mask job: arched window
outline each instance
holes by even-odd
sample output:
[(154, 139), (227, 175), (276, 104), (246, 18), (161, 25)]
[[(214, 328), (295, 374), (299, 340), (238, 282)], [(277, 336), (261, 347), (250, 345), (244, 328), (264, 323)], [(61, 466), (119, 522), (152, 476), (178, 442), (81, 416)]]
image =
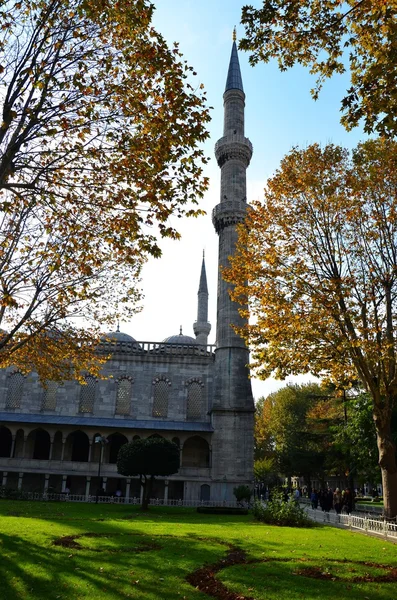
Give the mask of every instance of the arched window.
[(24, 382), (24, 376), (19, 372), (14, 372), (9, 376), (8, 381), (8, 386), (6, 402), (6, 408), (12, 409), (15, 408), (20, 408), (23, 390)]
[(46, 384), (47, 387), (44, 391), (42, 402), (42, 407), (41, 405), (42, 410), (56, 410), (56, 399), (57, 395), (58, 383), (54, 381), (47, 381)]
[(156, 377), (153, 381), (153, 385), (154, 389), (153, 394), (153, 406), (152, 417), (168, 417), (168, 408), (169, 390), (171, 383), (169, 379), (165, 377)]
[(182, 467), (209, 467), (209, 446), (207, 441), (199, 436), (191, 437), (184, 443), (182, 453)]
[(109, 443), (108, 446), (108, 462), (111, 464), (116, 464), (119, 450), (124, 445), (128, 442), (127, 438), (123, 435), (117, 432), (116, 433), (109, 435), (107, 439)]
[(129, 415), (131, 407), (131, 400), (132, 386), (133, 380), (129, 377), (123, 377), (118, 380), (116, 402), (115, 415)]
[(95, 398), (96, 386), (96, 378), (92, 376), (85, 376), (86, 385), (81, 385), (80, 395), (79, 410), (80, 413), (92, 413), (93, 411)]
[(210, 501), (210, 485), (206, 484), (202, 484), (200, 488), (200, 500), (206, 502), (206, 501)]
[(204, 385), (202, 381), (197, 378), (192, 378), (187, 383), (187, 420), (199, 420), (202, 418), (203, 410), (203, 391)]

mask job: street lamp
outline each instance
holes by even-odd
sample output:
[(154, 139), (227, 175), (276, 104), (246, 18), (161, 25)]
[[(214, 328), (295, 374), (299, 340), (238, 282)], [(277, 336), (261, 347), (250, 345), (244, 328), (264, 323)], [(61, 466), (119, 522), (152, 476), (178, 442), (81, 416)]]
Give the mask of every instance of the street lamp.
[(108, 439), (103, 436), (99, 435), (95, 435), (94, 442), (100, 444), (100, 448), (98, 466), (98, 484), (96, 494), (96, 499), (95, 503), (97, 504), (98, 503), (99, 491), (100, 479), (101, 471), (101, 467), (103, 455), (103, 450), (104, 446), (108, 443)]

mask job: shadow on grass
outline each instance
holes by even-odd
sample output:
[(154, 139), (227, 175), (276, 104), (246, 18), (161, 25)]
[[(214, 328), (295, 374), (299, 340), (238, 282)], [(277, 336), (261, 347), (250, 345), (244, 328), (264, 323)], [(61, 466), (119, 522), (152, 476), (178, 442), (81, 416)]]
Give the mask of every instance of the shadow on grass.
[[(224, 561), (232, 545), (245, 547), (245, 564), (223, 563), (217, 571), (216, 578), (222, 580), (228, 596), (211, 596), (230, 599), (234, 597), (276, 600), (286, 599), (325, 600), (352, 600), (368, 596), (373, 600), (390, 600), (394, 595), (392, 583), (353, 582), (353, 578), (365, 573), (365, 565), (359, 570), (353, 559), (344, 566), (345, 572), (333, 579), (333, 572), (327, 568), (333, 559), (322, 556), (316, 559), (316, 544), (321, 544), (322, 528), (307, 530), (308, 538), (300, 549), (294, 541), (292, 532), (282, 540), (281, 530), (278, 538), (266, 539), (267, 527), (253, 523), (249, 517), (199, 515), (192, 510), (155, 508), (144, 514), (138, 507), (49, 504), (30, 506), (26, 503), (10, 503), (6, 506), (0, 502), (3, 514), (27, 517), (11, 519), (14, 533), (0, 533), (0, 599), (5, 600), (110, 600), (132, 597), (139, 600), (203, 599), (209, 596), (191, 586), (185, 578), (205, 565), (210, 567)], [(63, 535), (76, 540), (81, 547), (54, 545), (54, 541)], [(329, 570), (330, 575), (322, 578), (303, 572), (307, 566), (315, 575), (320, 567)], [(339, 539), (339, 530), (335, 530), (335, 544)], [(368, 571), (375, 572), (376, 567), (368, 567)], [(296, 530), (297, 537), (303, 530)], [(222, 524), (224, 528), (212, 528)], [(348, 569), (356, 569), (356, 575)]]

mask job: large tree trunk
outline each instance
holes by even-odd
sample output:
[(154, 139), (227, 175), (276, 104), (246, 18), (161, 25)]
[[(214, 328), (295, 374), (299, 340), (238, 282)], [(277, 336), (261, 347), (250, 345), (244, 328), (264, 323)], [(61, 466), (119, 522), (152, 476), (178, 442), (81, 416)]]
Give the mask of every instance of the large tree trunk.
[(149, 504), (153, 485), (154, 477), (154, 476), (149, 477), (151, 478), (144, 477), (144, 479), (140, 481), (143, 485), (143, 491), (142, 504), (141, 508), (143, 511), (147, 511), (149, 507)]
[(375, 416), (375, 422), (377, 434), (377, 442), (379, 453), (379, 464), (381, 469), (383, 490), (384, 508), (385, 516), (389, 518), (395, 518), (397, 515), (397, 475), (396, 452), (396, 448), (391, 435), (390, 419), (383, 414), (379, 414), (379, 410)]

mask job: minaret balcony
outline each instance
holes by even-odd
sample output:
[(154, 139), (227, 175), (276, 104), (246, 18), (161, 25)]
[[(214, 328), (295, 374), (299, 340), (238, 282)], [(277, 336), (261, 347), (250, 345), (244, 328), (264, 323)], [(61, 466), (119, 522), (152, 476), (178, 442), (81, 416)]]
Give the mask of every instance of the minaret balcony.
[(212, 221), (216, 231), (218, 233), (228, 226), (234, 226), (245, 221), (248, 206), (245, 202), (237, 200), (226, 200), (215, 206), (212, 212)]
[(243, 136), (236, 134), (221, 137), (215, 144), (215, 154), (219, 167), (222, 167), (228, 160), (238, 160), (242, 162), (247, 169), (253, 153), (253, 146), (249, 139)]

